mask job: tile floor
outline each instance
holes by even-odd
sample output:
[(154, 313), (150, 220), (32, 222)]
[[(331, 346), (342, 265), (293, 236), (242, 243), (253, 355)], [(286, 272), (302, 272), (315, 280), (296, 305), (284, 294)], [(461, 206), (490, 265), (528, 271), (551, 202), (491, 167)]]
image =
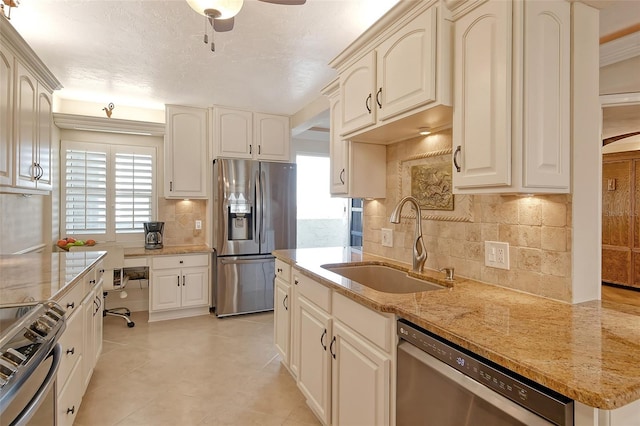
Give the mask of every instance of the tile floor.
[(103, 351), (94, 372), (75, 422), (75, 426), (126, 425), (277, 425), (302, 426), (319, 424), (305, 402), (292, 377), (281, 364), (273, 343), (273, 313), (265, 313), (219, 319), (212, 315), (149, 323), (146, 312), (133, 312), (132, 317), (137, 326), (129, 329), (121, 318), (107, 317), (104, 322)]

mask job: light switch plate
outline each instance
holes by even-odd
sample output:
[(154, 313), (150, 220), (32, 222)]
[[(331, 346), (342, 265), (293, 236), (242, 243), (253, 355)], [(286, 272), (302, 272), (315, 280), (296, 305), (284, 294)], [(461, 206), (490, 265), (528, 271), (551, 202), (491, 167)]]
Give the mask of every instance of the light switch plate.
[(195, 229), (197, 230), (201, 230), (202, 228), (202, 221), (200, 220), (196, 220), (195, 223)]
[(381, 243), (383, 247), (393, 247), (393, 230), (388, 228), (382, 228), (381, 231)]
[(485, 241), (485, 265), (490, 267), (509, 270), (510, 269), (509, 256), (509, 244), (505, 242)]

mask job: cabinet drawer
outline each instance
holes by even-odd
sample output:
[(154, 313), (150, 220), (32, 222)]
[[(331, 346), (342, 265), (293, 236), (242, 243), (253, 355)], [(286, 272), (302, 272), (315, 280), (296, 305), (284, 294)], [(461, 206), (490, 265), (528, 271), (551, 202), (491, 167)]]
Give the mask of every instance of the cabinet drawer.
[(82, 398), (82, 387), (81, 362), (77, 362), (74, 366), (66, 383), (58, 394), (56, 411), (57, 411), (55, 424), (59, 426), (69, 426), (73, 425), (75, 419), (79, 409)]
[(276, 258), (275, 263), (275, 275), (280, 278), (284, 281), (286, 282), (290, 282), (290, 278), (291, 266), (285, 262), (282, 261)]
[(79, 308), (84, 297), (86, 293), (85, 282), (85, 276), (79, 281), (81, 282), (76, 283), (72, 289), (59, 298), (55, 298), (62, 308), (66, 310), (65, 318), (69, 318), (75, 310)]
[(62, 356), (57, 376), (57, 384), (58, 392), (60, 392), (65, 384), (69, 376), (72, 369), (82, 354), (83, 344), (83, 324), (82, 311), (78, 310), (70, 317), (66, 324), (66, 328), (59, 341), (62, 351)]
[(334, 292), (332, 301), (333, 305), (333, 316), (337, 319), (375, 344), (388, 353), (392, 351), (393, 337), (393, 325), (394, 319), (393, 315), (379, 313), (351, 300), (340, 294)]
[(310, 278), (300, 274), (298, 271), (294, 271), (293, 278), (297, 294), (301, 295), (319, 307), (327, 312), (331, 312), (331, 289), (317, 282)]
[(210, 254), (200, 254), (198, 255), (170, 256), (158, 256), (152, 258), (152, 265), (153, 269), (160, 269), (177, 268), (201, 266), (208, 266)]

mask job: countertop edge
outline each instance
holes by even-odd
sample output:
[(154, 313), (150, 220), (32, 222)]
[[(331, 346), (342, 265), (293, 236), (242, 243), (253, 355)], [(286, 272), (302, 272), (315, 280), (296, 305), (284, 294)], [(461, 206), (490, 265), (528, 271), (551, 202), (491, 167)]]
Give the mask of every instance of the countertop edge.
[[(380, 312), (395, 314), (412, 322), (456, 344), (531, 380), (583, 404), (598, 409), (610, 410), (622, 407), (640, 399), (640, 386), (616, 388), (615, 394), (606, 397), (602, 394), (591, 390), (587, 386), (574, 387), (568, 386), (565, 382), (552, 378), (550, 374), (540, 370), (536, 367), (500, 354), (491, 348), (480, 345), (452, 332), (442, 325), (428, 321), (404, 309), (396, 303), (382, 303), (364, 296), (306, 268), (304, 264), (292, 259), (290, 250), (277, 250), (272, 253), (276, 258), (298, 269), (303, 274), (337, 291), (347, 297), (355, 301)], [(497, 287), (490, 284), (457, 278), (455, 282), (457, 287), (468, 283), (477, 286)], [(378, 262), (387, 266), (396, 267), (400, 262), (380, 257)], [(500, 287), (503, 291), (518, 293), (516, 290)], [(387, 298), (393, 300), (393, 295), (384, 294)], [(344, 262), (357, 264), (363, 261)], [(566, 303), (553, 301), (561, 305)], [(543, 297), (531, 295), (527, 295), (533, 297)], [(375, 258), (378, 256), (369, 256)]]

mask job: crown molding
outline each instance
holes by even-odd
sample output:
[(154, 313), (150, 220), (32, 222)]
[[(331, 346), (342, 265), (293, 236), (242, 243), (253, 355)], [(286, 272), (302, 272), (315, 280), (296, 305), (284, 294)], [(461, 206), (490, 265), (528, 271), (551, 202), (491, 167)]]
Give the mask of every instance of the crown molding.
[(165, 132), (165, 123), (159, 123), (128, 120), (104, 118), (98, 117), (59, 113), (54, 113), (53, 117), (55, 125), (62, 129), (125, 134), (148, 136), (164, 136)]
[(640, 55), (640, 31), (638, 31), (600, 45), (600, 67), (602, 67), (626, 60)]

